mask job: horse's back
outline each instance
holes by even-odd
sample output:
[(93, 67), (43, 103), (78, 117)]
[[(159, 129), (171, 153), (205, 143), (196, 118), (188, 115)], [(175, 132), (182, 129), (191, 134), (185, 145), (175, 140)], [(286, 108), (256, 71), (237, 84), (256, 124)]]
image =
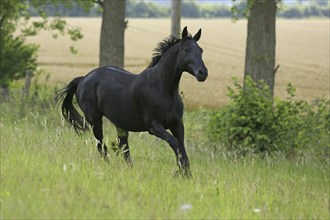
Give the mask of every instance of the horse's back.
[(132, 130), (144, 130), (145, 128), (142, 115), (139, 113), (139, 109), (134, 93), (134, 85), (138, 76), (138, 75), (129, 72), (118, 67), (109, 66), (107, 67), (97, 68), (86, 75), (84, 79), (80, 84), (77, 93), (78, 102), (86, 117), (91, 114), (94, 115), (104, 115), (117, 126), (123, 129)]
[(84, 82), (88, 84), (93, 84), (102, 82), (107, 83), (111, 83), (109, 82), (116, 83), (120, 83), (128, 85), (129, 84), (135, 79), (137, 75), (129, 72), (121, 68), (113, 66), (107, 66), (105, 67), (97, 68), (93, 70), (86, 75), (84, 79)]

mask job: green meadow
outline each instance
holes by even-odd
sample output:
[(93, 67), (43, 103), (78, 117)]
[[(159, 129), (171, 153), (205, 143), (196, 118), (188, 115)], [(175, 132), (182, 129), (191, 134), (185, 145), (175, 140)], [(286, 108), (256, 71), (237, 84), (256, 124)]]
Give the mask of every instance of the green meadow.
[[(1, 192), (0, 197), (1, 219), (110, 219), (159, 219), (180, 218), (193, 219), (263, 219), (267, 218), (276, 219), (329, 219), (329, 163), (306, 158), (289, 159), (281, 155), (261, 158), (258, 154), (241, 157), (234, 152), (229, 152), (208, 142), (202, 125), (205, 120), (206, 111), (189, 112), (185, 113), (186, 133), (186, 146), (191, 162), (193, 178), (187, 179), (175, 175), (176, 165), (174, 153), (167, 144), (146, 133), (130, 133), (130, 143), (134, 166), (128, 167), (121, 156), (110, 153), (110, 163), (105, 163), (99, 156), (91, 132), (87, 132), (79, 136), (74, 133), (73, 129), (66, 125), (55, 112), (29, 112), (20, 117), (15, 112), (15, 105), (1, 104), (1, 146), (0, 150), (1, 168)], [(105, 141), (109, 146), (115, 139), (115, 130), (109, 123), (105, 123)]]

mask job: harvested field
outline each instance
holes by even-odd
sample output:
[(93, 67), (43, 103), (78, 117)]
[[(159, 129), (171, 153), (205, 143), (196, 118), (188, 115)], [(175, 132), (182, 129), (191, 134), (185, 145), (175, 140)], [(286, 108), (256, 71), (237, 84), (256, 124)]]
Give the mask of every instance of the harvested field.
[[(277, 62), (280, 66), (276, 76), (275, 96), (286, 97), (286, 86), (290, 81), (297, 89), (297, 98), (310, 101), (316, 98), (329, 98), (329, 20), (277, 20), (277, 49), (276, 54)], [(184, 19), (181, 25), (188, 26), (188, 30), (194, 34), (201, 26), (203, 32), (199, 45), (204, 49), (204, 59), (209, 71), (209, 79), (204, 83), (200, 83), (185, 73), (181, 82), (181, 86), (187, 106), (195, 108), (202, 107), (216, 107), (225, 105), (228, 101), (226, 87), (232, 85), (232, 76), (242, 80), (244, 65), (247, 21), (243, 20), (234, 23), (230, 20), (208, 19)], [(56, 40), (52, 38), (50, 33), (43, 33), (30, 40), (41, 45), (39, 56), (40, 66), (50, 73), (49, 83), (67, 82), (76, 76), (83, 75), (98, 66), (99, 40), (101, 19), (97, 18), (71, 18), (67, 21), (73, 26), (80, 26), (85, 37), (80, 41), (75, 43), (70, 41), (68, 37), (61, 37)], [(125, 37), (125, 68), (135, 73), (141, 72), (150, 62), (154, 47), (165, 37), (169, 35), (170, 25), (170, 19), (128, 19), (128, 26)], [(78, 55), (72, 55), (68, 50), (72, 44), (79, 50)]]

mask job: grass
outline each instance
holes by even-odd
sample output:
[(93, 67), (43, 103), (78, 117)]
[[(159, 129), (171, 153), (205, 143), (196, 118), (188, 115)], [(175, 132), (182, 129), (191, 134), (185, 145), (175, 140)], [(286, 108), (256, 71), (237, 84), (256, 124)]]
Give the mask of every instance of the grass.
[[(1, 146), (0, 150), (1, 170), (0, 219), (7, 219), (92, 219), (100, 218), (127, 219), (159, 219), (175, 218), (200, 219), (210, 218), (233, 219), (242, 218), (249, 219), (282, 218), (325, 219), (329, 218), (329, 167), (325, 164), (313, 161), (287, 160), (281, 157), (264, 159), (254, 156), (237, 159), (234, 154), (219, 154), (212, 151), (203, 137), (194, 137), (202, 134), (202, 128), (198, 128), (204, 119), (195, 112), (187, 113), (185, 117), (187, 150), (190, 157), (194, 179), (184, 179), (174, 175), (176, 170), (174, 154), (167, 144), (145, 133), (132, 133), (129, 138), (134, 165), (131, 169), (125, 164), (123, 158), (110, 155), (110, 164), (106, 164), (100, 159), (90, 131), (78, 137), (71, 128), (52, 118), (56, 118), (55, 113), (29, 113), (23, 117), (16, 117), (6, 106), (2, 105), (0, 126), (1, 130)], [(106, 141), (109, 145), (115, 138), (114, 128), (106, 123)]]
[[(280, 67), (276, 75), (275, 95), (279, 97), (285, 97), (286, 93), (285, 88), (290, 81), (297, 89), (297, 98), (309, 101), (321, 97), (329, 99), (330, 82), (329, 77), (330, 68), (329, 41), (329, 19), (285, 20), (277, 19), (276, 62)], [(232, 84), (232, 77), (243, 78), (247, 23), (244, 19), (234, 23), (229, 19), (182, 19), (182, 27), (187, 25), (190, 32), (195, 33), (202, 27), (202, 36), (199, 44), (204, 49), (203, 58), (209, 70), (209, 78), (203, 83), (199, 83), (186, 73), (181, 81), (181, 89), (184, 93), (187, 108), (214, 107), (224, 106), (228, 103), (226, 87)], [(41, 44), (39, 56), (40, 66), (50, 72), (49, 84), (67, 83), (75, 76), (84, 75), (92, 69), (98, 66), (99, 41), (101, 20), (97, 18), (68, 18), (68, 24), (81, 27), (84, 37), (80, 42), (73, 43), (66, 37), (52, 39), (51, 34), (44, 32), (29, 41)], [(153, 50), (159, 41), (169, 35), (170, 25), (170, 19), (134, 19), (128, 18), (128, 27), (125, 33), (125, 68), (135, 73), (142, 72), (150, 62)], [(74, 45), (80, 52), (76, 55), (70, 54), (69, 49), (70, 45)]]

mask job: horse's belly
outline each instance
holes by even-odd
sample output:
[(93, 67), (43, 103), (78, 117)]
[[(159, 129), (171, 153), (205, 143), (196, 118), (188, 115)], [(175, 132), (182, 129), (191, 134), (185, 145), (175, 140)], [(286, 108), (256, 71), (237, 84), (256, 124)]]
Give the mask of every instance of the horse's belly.
[(144, 131), (148, 131), (147, 130), (145, 123), (142, 121), (134, 119), (135, 120), (124, 119), (116, 117), (114, 118), (108, 118), (115, 126), (124, 130), (136, 132)]
[(138, 132), (139, 131), (145, 131), (147, 130), (143, 117), (139, 114), (128, 110), (126, 111), (121, 110), (117, 110), (115, 106), (114, 106), (111, 112), (107, 112), (109, 113), (105, 115), (115, 126), (128, 131)]

